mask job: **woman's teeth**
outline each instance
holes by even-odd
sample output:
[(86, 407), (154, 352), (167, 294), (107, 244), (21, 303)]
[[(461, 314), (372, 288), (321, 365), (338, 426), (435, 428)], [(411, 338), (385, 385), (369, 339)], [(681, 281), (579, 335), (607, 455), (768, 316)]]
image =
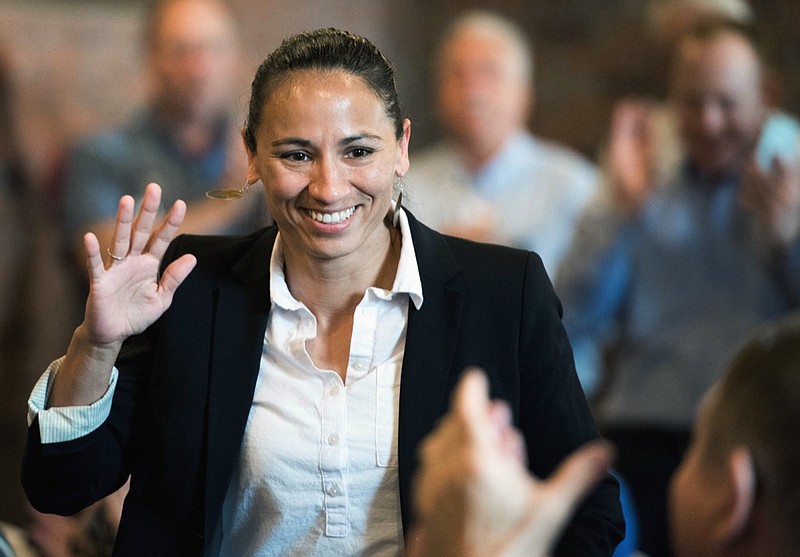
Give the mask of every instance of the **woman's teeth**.
[(307, 211), (313, 220), (326, 224), (343, 222), (351, 217), (355, 211), (355, 207), (352, 207), (346, 210), (334, 213), (322, 213), (311, 210)]

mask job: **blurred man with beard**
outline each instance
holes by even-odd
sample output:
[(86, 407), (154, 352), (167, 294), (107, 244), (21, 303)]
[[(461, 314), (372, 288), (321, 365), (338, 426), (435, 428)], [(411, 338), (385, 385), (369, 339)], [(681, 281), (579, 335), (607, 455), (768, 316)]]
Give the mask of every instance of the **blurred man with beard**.
[(746, 31), (726, 22), (709, 22), (691, 29), (677, 43), (671, 82), (671, 97), (681, 144), (678, 159), (667, 165), (655, 155), (660, 153), (654, 107), (639, 101), (622, 101), (613, 115), (609, 151), (610, 170), (603, 198), (589, 208), (578, 227), (575, 240), (560, 269), (556, 285), (564, 303), (564, 323), (578, 351), (592, 345), (606, 365), (606, 383), (596, 404), (597, 418), (606, 436), (618, 447), (617, 468), (628, 481), (640, 517), (642, 550), (653, 557), (668, 555), (666, 527), (666, 494), (668, 481), (689, 442), (692, 420), (703, 394), (721, 373), (725, 361), (755, 326), (795, 309), (800, 291), (800, 179), (797, 138), (788, 132), (777, 151), (763, 150), (759, 138), (776, 138), (775, 132), (763, 133), (768, 123), (790, 130), (797, 125), (785, 114), (778, 121), (765, 93), (764, 64)]

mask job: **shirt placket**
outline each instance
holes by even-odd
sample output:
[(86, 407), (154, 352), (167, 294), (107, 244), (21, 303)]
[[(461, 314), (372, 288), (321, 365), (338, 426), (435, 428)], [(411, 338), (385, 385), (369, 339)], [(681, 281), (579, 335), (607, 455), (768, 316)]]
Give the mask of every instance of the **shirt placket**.
[[(331, 537), (344, 537), (347, 532), (347, 485), (346, 465), (348, 461), (346, 437), (347, 427), (347, 405), (350, 394), (338, 375), (332, 373), (326, 380), (326, 388), (322, 414), (322, 428), (321, 467), (325, 509), (325, 534)], [(348, 365), (348, 381), (354, 381), (368, 372), (374, 343), (374, 329), (377, 319), (376, 309), (369, 304), (362, 304), (356, 309), (351, 344), (351, 353)]]
[(347, 416), (347, 393), (338, 375), (331, 372), (325, 382), (325, 390), (322, 408), (322, 424), (321, 433), (320, 464), (325, 516), (325, 535), (331, 537), (345, 537), (347, 532), (347, 488), (345, 472), (347, 457), (343, 434), (346, 430)]

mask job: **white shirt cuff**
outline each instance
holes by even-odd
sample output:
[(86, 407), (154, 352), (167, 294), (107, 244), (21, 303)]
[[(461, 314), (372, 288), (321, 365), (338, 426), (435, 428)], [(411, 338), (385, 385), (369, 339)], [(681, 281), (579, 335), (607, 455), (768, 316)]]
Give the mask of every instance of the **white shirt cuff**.
[(27, 423), (29, 427), (38, 415), (41, 442), (44, 444), (70, 441), (86, 435), (98, 428), (107, 418), (110, 412), (118, 375), (117, 367), (113, 367), (108, 388), (101, 398), (87, 406), (46, 407), (53, 381), (65, 358), (61, 357), (50, 364), (47, 369), (34, 386), (28, 401)]

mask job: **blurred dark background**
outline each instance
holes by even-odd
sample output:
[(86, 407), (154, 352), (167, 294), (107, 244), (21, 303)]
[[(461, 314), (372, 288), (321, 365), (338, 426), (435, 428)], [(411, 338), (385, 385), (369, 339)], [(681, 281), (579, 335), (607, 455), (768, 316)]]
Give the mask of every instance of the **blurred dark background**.
[[(139, 31), (144, 0), (0, 0), (0, 67), (8, 103), (2, 108), (17, 162), (23, 168), (26, 191), (14, 196), (12, 210), (21, 214), (35, 204), (54, 221), (35, 221), (39, 233), (26, 235), (36, 239), (24, 244), (11, 234), (0, 255), (16, 257), (18, 283), (41, 281), (45, 287), (18, 289), (25, 294), (2, 293), (17, 304), (0, 343), (0, 475), (18, 474), (18, 459), (7, 454), (9, 439), (18, 439), (25, 434), (25, 407), (20, 402), (49, 362), (64, 352), (74, 323), (74, 309), (61, 302), (68, 296), (54, 252), (60, 242), (55, 211), (48, 214), (48, 206), (57, 206), (58, 192), (51, 192), (69, 145), (84, 135), (125, 122), (141, 102), (147, 88), (147, 76), (143, 70)], [(656, 31), (659, 9), (668, 0), (507, 0), (485, 1), (408, 0), (230, 0), (240, 18), (244, 60), (237, 104), (240, 115), (246, 103), (250, 79), (258, 63), (286, 36), (310, 28), (337, 26), (368, 36), (395, 62), (400, 93), (413, 124), (412, 154), (439, 137), (431, 100), (430, 61), (439, 33), (459, 12), (472, 8), (490, 8), (515, 20), (529, 33), (535, 48), (537, 101), (530, 127), (536, 134), (571, 145), (593, 159), (597, 156), (614, 102), (627, 95), (666, 96), (666, 50)], [(783, 109), (800, 115), (800, 2), (796, 0), (761, 0), (752, 3), (754, 26), (779, 79)], [(17, 507), (10, 511), (8, 500), (20, 500), (20, 493), (0, 493), (0, 520), (22, 521)]]

